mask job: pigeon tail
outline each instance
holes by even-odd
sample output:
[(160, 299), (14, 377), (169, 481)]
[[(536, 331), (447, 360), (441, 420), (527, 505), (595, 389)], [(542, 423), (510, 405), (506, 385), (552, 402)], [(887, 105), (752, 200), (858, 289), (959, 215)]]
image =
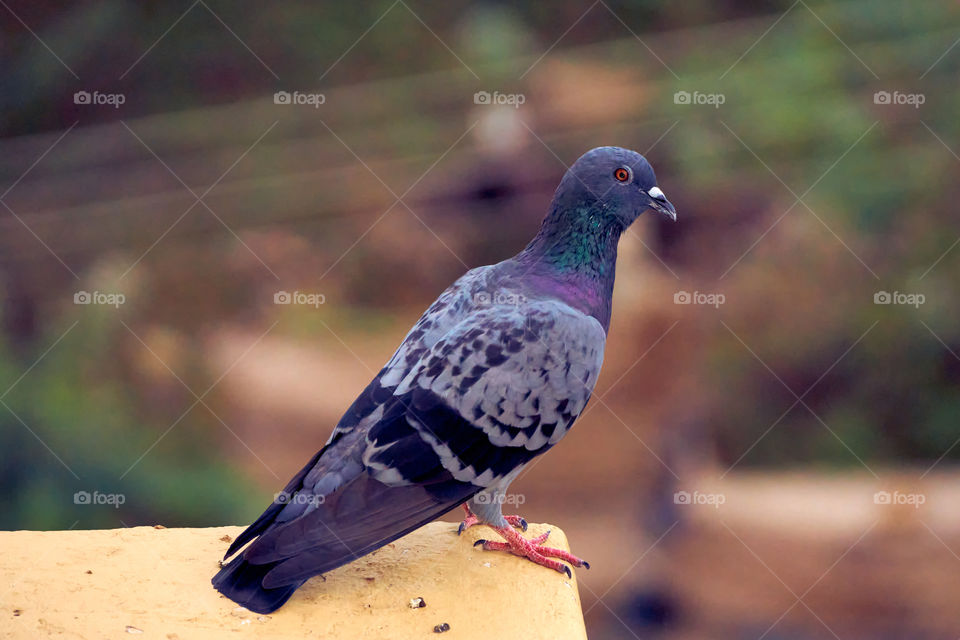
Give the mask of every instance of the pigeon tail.
[(283, 605), (306, 580), (296, 582), (276, 588), (266, 588), (262, 586), (263, 578), (281, 562), (270, 562), (262, 564), (253, 564), (245, 560), (242, 554), (224, 566), (212, 579), (212, 584), (219, 592), (243, 607), (260, 614), (269, 614)]

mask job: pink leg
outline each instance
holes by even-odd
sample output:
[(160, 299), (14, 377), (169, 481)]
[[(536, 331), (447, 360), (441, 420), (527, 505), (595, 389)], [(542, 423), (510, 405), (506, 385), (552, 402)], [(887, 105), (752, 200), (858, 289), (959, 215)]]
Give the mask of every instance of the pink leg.
[(467, 504), (465, 502), (462, 506), (465, 512), (465, 519), (460, 524), (458, 530), (458, 535), (462, 534), (467, 529), (475, 525), (479, 524), (479, 520), (471, 511)]
[[(465, 502), (462, 506), (465, 512), (465, 518), (461, 523), (458, 530), (458, 535), (462, 534), (467, 529), (478, 524), (482, 524), (477, 517), (473, 513)], [(519, 528), (526, 532), (528, 525), (524, 518), (518, 515), (507, 515), (503, 517), (511, 526)]]
[(509, 527), (494, 528), (507, 542), (499, 542), (483, 540), (477, 540), (474, 544), (475, 546), (482, 545), (484, 550), (508, 551), (516, 555), (524, 557), (538, 564), (566, 574), (571, 577), (572, 573), (569, 567), (554, 558), (564, 561), (578, 568), (582, 567), (589, 569), (589, 563), (578, 557), (564, 550), (542, 546), (549, 535), (550, 531), (531, 540), (526, 539)]

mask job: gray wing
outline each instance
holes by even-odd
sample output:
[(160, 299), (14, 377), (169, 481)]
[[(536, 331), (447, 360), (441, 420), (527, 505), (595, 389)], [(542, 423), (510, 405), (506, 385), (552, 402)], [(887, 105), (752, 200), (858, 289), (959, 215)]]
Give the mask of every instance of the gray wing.
[[(515, 469), (560, 440), (587, 404), (602, 365), (605, 332), (597, 320), (556, 301), (533, 301), (516, 304), (495, 304), (476, 310), (435, 343), (392, 392), (395, 397), (404, 397), (414, 409), (409, 422), (439, 458), (444, 468), (456, 479), (486, 488), (498, 482)], [(376, 429), (367, 436), (372, 445), (384, 447)], [(367, 454), (368, 466), (376, 470), (376, 455)], [(439, 420), (438, 412), (452, 412), (454, 419)]]
[(366, 429), (376, 421), (370, 419), (390, 396), (385, 391), (391, 392), (416, 367), (434, 344), (484, 304), (484, 292), (489, 288), (495, 266), (483, 266), (468, 271), (443, 292), (421, 316), (408, 333), (395, 353), (340, 421), (331, 435), (329, 442), (336, 440), (344, 433), (357, 428)]

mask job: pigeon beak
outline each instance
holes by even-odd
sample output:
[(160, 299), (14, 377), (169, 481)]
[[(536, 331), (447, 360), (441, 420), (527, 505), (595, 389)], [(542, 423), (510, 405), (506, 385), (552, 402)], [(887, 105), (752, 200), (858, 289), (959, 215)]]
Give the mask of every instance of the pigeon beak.
[(675, 222), (676, 220), (676, 211), (673, 205), (668, 201), (660, 188), (656, 186), (652, 186), (646, 194), (650, 199), (650, 208), (662, 214)]
[(677, 219), (676, 211), (672, 203), (664, 199), (665, 200), (652, 200), (650, 205), (653, 210), (664, 215), (675, 222)]

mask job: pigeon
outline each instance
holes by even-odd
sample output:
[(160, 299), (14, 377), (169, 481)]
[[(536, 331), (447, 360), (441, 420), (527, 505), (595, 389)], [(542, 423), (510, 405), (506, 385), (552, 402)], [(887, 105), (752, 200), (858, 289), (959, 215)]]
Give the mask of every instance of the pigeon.
[(223, 560), (235, 555), (211, 580), (216, 589), (236, 603), (262, 615), (277, 610), (307, 580), (360, 558), (462, 505), (465, 513), (459, 532), (476, 525), (490, 526), (504, 541), (478, 540), (484, 550), (509, 552), (572, 577), (570, 566), (589, 568), (589, 563), (566, 551), (544, 546), (548, 534), (525, 539), (526, 522), (518, 515), (503, 516), (501, 509), (507, 487), (528, 463), (560, 442), (588, 403), (600, 371), (611, 314), (618, 240), (635, 219), (648, 210), (676, 221), (676, 210), (657, 185), (654, 170), (642, 155), (620, 147), (599, 147), (584, 153), (563, 176), (536, 237), (513, 258), (469, 270), (435, 300), (407, 334), (399, 348), (340, 419), (328, 441), (291, 480), (259, 518), (231, 543)]

